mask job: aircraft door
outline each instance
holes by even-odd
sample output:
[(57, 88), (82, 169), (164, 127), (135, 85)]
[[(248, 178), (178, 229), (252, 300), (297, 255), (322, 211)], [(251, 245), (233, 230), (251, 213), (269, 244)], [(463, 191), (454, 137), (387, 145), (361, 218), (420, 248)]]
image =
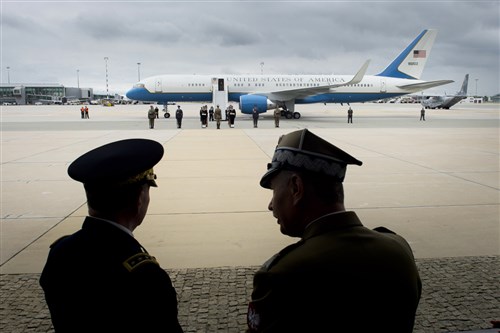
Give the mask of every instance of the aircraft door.
[(213, 93), (212, 102), (215, 105), (219, 105), (219, 106), (223, 111), (225, 110), (228, 103), (228, 93), (224, 78), (212, 78), (212, 95)]
[(381, 79), (380, 84), (380, 91), (381, 93), (385, 93), (387, 91), (386, 86), (386, 84), (385, 79)]
[(223, 78), (219, 78), (218, 81), (218, 91), (224, 91), (225, 89), (224, 84), (224, 80)]
[(162, 83), (161, 79), (157, 79), (155, 83), (155, 92), (162, 92)]

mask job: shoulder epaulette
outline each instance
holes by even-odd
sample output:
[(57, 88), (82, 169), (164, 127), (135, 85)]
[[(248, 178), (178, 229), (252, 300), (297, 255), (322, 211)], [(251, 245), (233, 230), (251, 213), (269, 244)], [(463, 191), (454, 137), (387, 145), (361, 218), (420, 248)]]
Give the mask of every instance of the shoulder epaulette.
[(128, 271), (131, 272), (136, 269), (140, 266), (144, 264), (154, 264), (159, 265), (155, 258), (155, 257), (152, 256), (146, 253), (141, 252), (134, 255), (129, 258), (123, 262), (123, 264)]
[(381, 227), (379, 227), (372, 229), (378, 232), (385, 233), (397, 234), (396, 233), (389, 229), (388, 229), (385, 227), (379, 226)]

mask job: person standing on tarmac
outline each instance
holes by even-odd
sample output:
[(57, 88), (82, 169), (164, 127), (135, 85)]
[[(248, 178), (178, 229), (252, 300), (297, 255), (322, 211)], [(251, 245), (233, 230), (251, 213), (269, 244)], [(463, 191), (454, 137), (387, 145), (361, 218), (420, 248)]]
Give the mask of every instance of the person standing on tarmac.
[(209, 121), (214, 121), (214, 108), (212, 105), (209, 110)]
[(156, 115), (155, 111), (153, 106), (151, 105), (149, 110), (148, 111), (148, 116), (150, 129), (154, 129), (154, 126)]
[(177, 128), (179, 128), (180, 129), (182, 125), (183, 113), (183, 111), (179, 105), (178, 108), (176, 111)]
[(229, 107), (229, 126), (230, 128), (234, 128), (234, 124), (236, 115), (236, 111), (231, 104)]
[(420, 121), (423, 121), (421, 120), (425, 121), (425, 111), (424, 107), (422, 107), (421, 112)]
[(222, 118), (222, 113), (220, 108), (218, 104), (216, 108), (215, 107), (214, 115), (217, 127), (217, 129), (220, 129), (220, 125)]
[(353, 111), (351, 107), (349, 107), (348, 112), (348, 121), (346, 122), (351, 123), (352, 123), (353, 115)]
[(275, 127), (278, 128), (279, 126), (280, 119), (281, 113), (281, 111), (279, 107), (280, 106), (276, 106), (275, 111), (274, 109), (274, 113)]
[(207, 122), (208, 116), (208, 112), (206, 104), (204, 107), (203, 105), (201, 109), (200, 110), (200, 117), (202, 128), (204, 128), (208, 127), (208, 120)]
[(253, 120), (254, 128), (257, 128), (258, 126), (259, 113), (258, 109), (256, 105), (254, 105), (252, 112), (252, 116)]

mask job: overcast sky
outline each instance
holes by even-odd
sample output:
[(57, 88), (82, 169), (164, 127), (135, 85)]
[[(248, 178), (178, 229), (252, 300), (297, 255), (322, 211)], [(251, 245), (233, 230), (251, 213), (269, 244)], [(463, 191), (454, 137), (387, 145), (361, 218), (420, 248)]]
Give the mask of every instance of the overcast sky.
[(459, 90), (465, 74), (470, 74), (469, 93), (482, 95), (493, 95), (499, 93), (500, 53), (500, 1), (257, 1), (15, 1), (1, 0), (1, 83), (25, 83), (55, 83), (76, 87), (79, 78), (80, 87), (93, 87), (95, 93), (106, 93), (106, 69), (104, 57), (108, 57), (108, 92), (124, 94), (139, 78), (138, 68), (142, 78), (159, 74), (260, 74), (262, 69), (265, 74), (354, 74), (368, 58), (372, 60), (366, 74), (378, 74), (424, 29), (433, 28), (439, 31), (422, 78), (426, 80), (452, 79), (456, 82), (431, 90), (436, 93), (454, 93)]

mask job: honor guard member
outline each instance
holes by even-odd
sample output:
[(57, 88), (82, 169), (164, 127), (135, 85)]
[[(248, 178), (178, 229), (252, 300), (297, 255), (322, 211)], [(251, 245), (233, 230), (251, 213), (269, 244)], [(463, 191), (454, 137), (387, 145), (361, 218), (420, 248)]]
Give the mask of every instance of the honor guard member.
[(71, 235), (62, 237), (51, 245), (50, 252), (39, 281), (44, 291), (55, 332), (183, 332), (177, 317), (177, 296), (169, 275), (133, 236), (134, 229), (141, 224), (146, 214), (150, 200), (149, 188), (157, 186), (153, 166), (159, 162), (164, 153), (162, 145), (155, 141), (144, 139), (128, 139), (104, 145), (88, 152), (77, 159), (69, 166), (68, 173), (71, 178), (83, 183), (87, 198), (88, 214), (80, 230)]
[(206, 128), (208, 125), (208, 110), (206, 105), (204, 106), (202, 106), (200, 110), (200, 116), (201, 124), (202, 128)]
[(278, 142), (273, 158), (259, 184), (274, 191), (268, 207), (277, 221), (283, 234), (300, 238), (298, 242), (283, 249), (265, 263), (254, 275), (253, 290), (247, 313), (248, 332), (375, 332), (410, 333), (413, 329), (415, 315), (421, 293), (421, 282), (410, 246), (402, 237), (383, 227), (372, 230), (364, 226), (354, 212), (345, 210), (343, 200), (343, 182), (348, 164), (363, 165), (360, 161), (304, 128), (282, 136)]
[(232, 105), (230, 105), (229, 108), (229, 124), (230, 128), (234, 128), (234, 124), (236, 115), (236, 111)]

